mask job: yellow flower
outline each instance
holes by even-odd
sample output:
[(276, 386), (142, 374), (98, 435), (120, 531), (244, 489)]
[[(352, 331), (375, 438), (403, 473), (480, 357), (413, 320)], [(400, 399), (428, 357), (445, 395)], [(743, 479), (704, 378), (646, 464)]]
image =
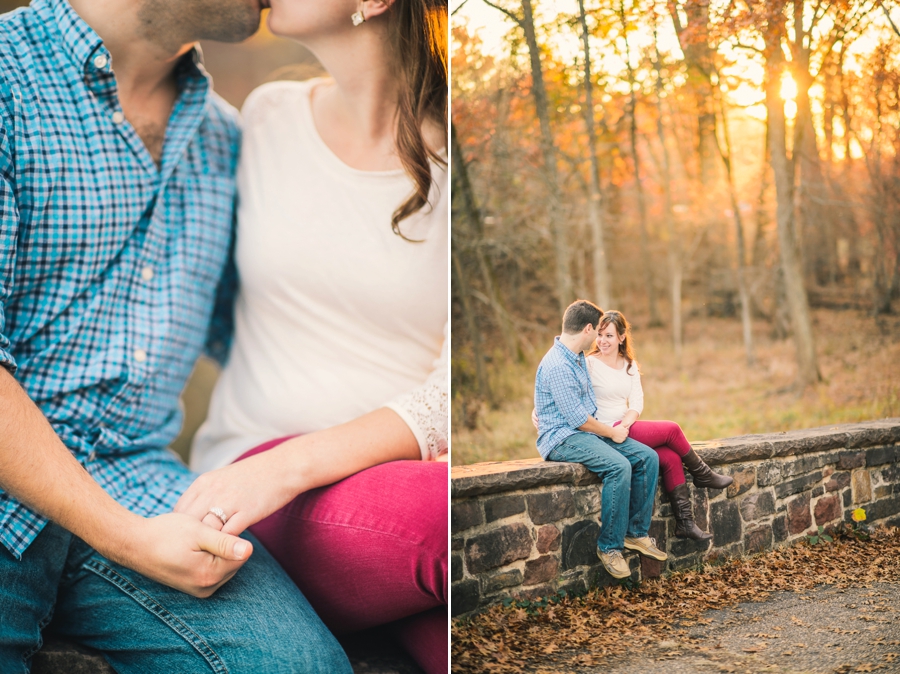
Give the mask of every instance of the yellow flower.
[(866, 519), (866, 515), (865, 510), (861, 508), (856, 508), (852, 513), (852, 519), (856, 522), (861, 522)]

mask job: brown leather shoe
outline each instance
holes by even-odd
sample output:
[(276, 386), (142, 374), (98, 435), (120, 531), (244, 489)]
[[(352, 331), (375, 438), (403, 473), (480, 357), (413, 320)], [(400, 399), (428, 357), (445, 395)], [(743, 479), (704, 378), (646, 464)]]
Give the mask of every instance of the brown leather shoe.
[(663, 551), (656, 547), (655, 539), (648, 536), (638, 538), (624, 537), (624, 548), (635, 551), (645, 556), (664, 562), (667, 558), (667, 554)]
[(616, 579), (621, 579), (631, 576), (631, 571), (620, 550), (612, 550), (608, 552), (603, 552), (597, 548), (597, 554), (607, 572)]
[(733, 483), (732, 477), (716, 473), (691, 449), (682, 459), (684, 465), (692, 476), (695, 487), (700, 488), (722, 489)]
[(667, 494), (671, 504), (676, 524), (675, 535), (679, 538), (689, 538), (693, 540), (704, 541), (711, 539), (712, 535), (701, 530), (695, 523), (693, 517), (688, 484), (682, 483)]

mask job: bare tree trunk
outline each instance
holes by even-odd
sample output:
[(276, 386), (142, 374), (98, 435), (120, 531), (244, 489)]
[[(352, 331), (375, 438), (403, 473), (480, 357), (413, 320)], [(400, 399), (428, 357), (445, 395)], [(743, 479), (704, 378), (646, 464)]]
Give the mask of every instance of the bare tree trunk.
[(745, 267), (746, 256), (743, 226), (739, 204), (734, 183), (731, 159), (732, 151), (726, 113), (725, 104), (717, 94), (720, 106), (722, 137), (724, 141), (724, 149), (718, 142), (716, 137), (716, 146), (725, 168), (726, 179), (734, 221), (737, 252), (737, 268), (736, 272), (741, 308), (742, 331), (746, 357), (748, 366), (752, 366), (754, 362), (752, 334), (751, 309)]
[(540, 57), (540, 52), (535, 33), (531, 0), (522, 0), (524, 15), (521, 25), (525, 34), (529, 52), (532, 76), (532, 92), (534, 97), (541, 130), (541, 145), (550, 196), (549, 211), (555, 251), (558, 300), (562, 311), (574, 300), (570, 266), (570, 257), (566, 229), (562, 226), (561, 217), (562, 203), (558, 184), (556, 151), (549, 120), (549, 110)]
[(887, 314), (891, 313), (892, 278), (888, 268), (888, 260), (885, 254), (889, 246), (888, 217), (888, 210), (891, 204), (891, 196), (889, 192), (890, 179), (884, 176), (880, 140), (884, 131), (883, 114), (880, 92), (875, 92), (875, 125), (869, 151), (865, 153), (866, 163), (874, 193), (872, 203), (873, 220), (881, 254), (876, 252), (873, 261), (874, 274), (873, 293), (873, 315)]
[(609, 307), (612, 301), (610, 277), (604, 237), (603, 208), (598, 161), (596, 151), (597, 146), (592, 90), (591, 63), (588, 30), (584, 7), (584, 0), (578, 0), (585, 62), (584, 67), (584, 81), (586, 102), (585, 109), (585, 121), (587, 126), (591, 173), (589, 183), (589, 218), (592, 242), (592, 261), (596, 302), (602, 307)]
[(797, 113), (795, 124), (797, 129), (795, 151), (799, 156), (800, 177), (799, 188), (803, 249), (807, 278), (814, 279), (817, 284), (823, 285), (836, 275), (837, 261), (832, 210), (825, 205), (831, 200), (819, 153), (816, 130), (812, 118), (808, 89), (812, 82), (806, 63), (797, 64), (795, 70), (798, 82)]
[(541, 131), (540, 144), (544, 162), (544, 173), (548, 190), (548, 211), (555, 256), (557, 298), (562, 312), (574, 299), (570, 257), (566, 227), (563, 226), (562, 207), (558, 177), (556, 151), (549, 118), (549, 108), (543, 75), (540, 50), (535, 33), (532, 4), (531, 0), (522, 0), (523, 16), (519, 17), (489, 0), (482, 0), (487, 4), (502, 12), (514, 21), (523, 31), (529, 53), (532, 78), (532, 92)]
[[(768, 311), (763, 302), (758, 292), (764, 281), (768, 276), (767, 262), (768, 254), (766, 239), (766, 227), (769, 220), (768, 210), (766, 206), (766, 195), (769, 189), (771, 168), (768, 141), (768, 129), (767, 124), (764, 132), (763, 153), (761, 165), (759, 188), (754, 211), (754, 228), (753, 239), (750, 252), (750, 265), (754, 272), (750, 287), (751, 315), (771, 320), (776, 316), (775, 311)], [(777, 272), (777, 266), (772, 272)]]
[[(466, 238), (473, 247), (480, 270), (486, 293), (505, 344), (508, 355), (519, 361), (525, 359), (520, 345), (516, 330), (510, 318), (494, 278), (493, 268), (483, 248), (483, 232), (481, 215), (468, 174), (468, 168), (462, 154), (454, 126), (451, 124), (452, 179), (454, 184), (454, 196), (458, 196), (461, 201), (463, 214), (469, 224)], [(458, 229), (461, 223), (457, 217), (453, 222)]]
[(773, 30), (771, 24), (764, 34), (767, 44), (767, 55), (766, 103), (768, 119), (770, 158), (773, 170), (776, 190), (778, 235), (786, 299), (790, 314), (798, 364), (798, 386), (805, 387), (821, 380), (817, 363), (811, 318), (797, 243), (794, 219), (794, 166), (787, 154), (786, 124), (783, 105), (780, 95), (780, 78), (785, 63), (780, 41), (785, 29)]
[[(470, 289), (456, 249), (452, 253), (453, 285), (461, 302), (467, 330), (471, 341), (476, 373), (476, 378), (480, 397), (493, 407), (493, 399), (486, 371), (485, 360), (480, 332), (470, 302)], [(456, 350), (453, 355), (458, 356)]]
[[(716, 159), (718, 152), (718, 143), (716, 133), (716, 114), (714, 106), (714, 94), (711, 74), (714, 66), (712, 49), (709, 43), (709, 2), (699, 2), (692, 0), (680, 3), (676, 0), (672, 0), (667, 3), (687, 70), (687, 85), (692, 94), (696, 110), (698, 141), (697, 150), (700, 162), (700, 178), (704, 187), (700, 193), (701, 199), (710, 192), (719, 180), (720, 175)], [(684, 12), (686, 19), (683, 23), (680, 12)]]
[(888, 258), (884, 254), (888, 228), (883, 197), (883, 188), (879, 184), (876, 188), (876, 194), (882, 198), (877, 201), (873, 208), (873, 219), (879, 243), (882, 254), (876, 253), (873, 260), (874, 275), (873, 292), (873, 315), (891, 314), (892, 283), (893, 279), (888, 267)]
[(636, 90), (637, 84), (633, 68), (630, 59), (630, 49), (627, 36), (627, 23), (624, 11), (624, 1), (620, 0), (618, 12), (624, 36), (626, 52), (625, 59), (630, 94), (628, 110), (629, 124), (630, 150), (633, 165), (638, 202), (640, 231), (640, 240), (642, 264), (644, 271), (644, 279), (649, 305), (650, 326), (654, 327), (662, 325), (657, 304), (654, 283), (654, 275), (649, 250), (646, 200), (643, 188), (640, 163), (637, 145), (636, 107), (637, 103)]
[(752, 266), (759, 268), (763, 267), (765, 263), (765, 243), (764, 230), (767, 219), (765, 204), (765, 196), (769, 186), (769, 174), (771, 167), (770, 160), (768, 123), (766, 124), (762, 170), (760, 180), (760, 187), (757, 199), (755, 218), (756, 228), (752, 253)]
[[(662, 98), (663, 86), (661, 73), (660, 54), (656, 43), (655, 59), (653, 63), (656, 79), (657, 132), (662, 152), (662, 167), (665, 204), (665, 218), (668, 237), (668, 260), (672, 308), (672, 337), (676, 363), (680, 366), (682, 360), (683, 346), (682, 301), (683, 266), (681, 244), (679, 234), (676, 230), (673, 209), (671, 168), (669, 154), (664, 131)], [(654, 41), (657, 33), (654, 28)]]

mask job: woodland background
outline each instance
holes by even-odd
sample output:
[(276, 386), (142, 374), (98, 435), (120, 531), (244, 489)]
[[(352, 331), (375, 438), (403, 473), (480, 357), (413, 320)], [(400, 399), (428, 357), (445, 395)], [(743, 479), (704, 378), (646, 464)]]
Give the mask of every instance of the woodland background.
[[(452, 3), (452, 255), (452, 404), (454, 464), (536, 456), (530, 419), (534, 370), (558, 331), (562, 309), (578, 296), (624, 312), (631, 320), (645, 388), (645, 418), (675, 418), (693, 440), (900, 415), (900, 319), (900, 115), (900, 4), (884, 1), (466, 0)], [(489, 6), (507, 29), (499, 49), (485, 43), (467, 19), (476, 3)]]

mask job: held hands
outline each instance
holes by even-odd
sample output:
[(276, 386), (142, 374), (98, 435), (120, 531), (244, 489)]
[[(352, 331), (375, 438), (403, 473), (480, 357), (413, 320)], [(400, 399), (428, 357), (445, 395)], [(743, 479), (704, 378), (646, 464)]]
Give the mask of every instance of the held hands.
[[(285, 505), (299, 493), (286, 480), (291, 471), (278, 464), (278, 457), (274, 449), (204, 474), (197, 478), (181, 497), (174, 508), (175, 512), (189, 515), (208, 526), (228, 534), (237, 535)], [(225, 516), (225, 522), (211, 512), (212, 507), (221, 509)]]
[(628, 436), (628, 429), (622, 425), (616, 425), (612, 427), (612, 435), (609, 437), (616, 443), (622, 443)]
[(123, 554), (109, 556), (119, 562), (158, 582), (199, 598), (209, 597), (220, 587), (227, 582), (250, 557), (253, 551), (251, 543), (236, 537), (218, 532), (200, 523), (197, 519), (183, 514), (170, 513), (140, 521), (134, 541)]

